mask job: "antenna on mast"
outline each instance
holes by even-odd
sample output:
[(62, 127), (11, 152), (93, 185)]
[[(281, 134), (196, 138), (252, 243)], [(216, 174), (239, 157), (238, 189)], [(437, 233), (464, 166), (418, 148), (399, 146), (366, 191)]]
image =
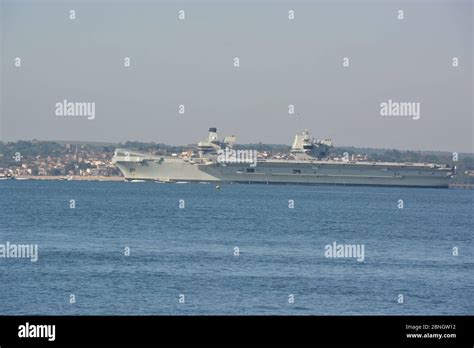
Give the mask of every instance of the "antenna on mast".
[(300, 113), (297, 113), (296, 116), (296, 134), (298, 134), (299, 130), (299, 121)]

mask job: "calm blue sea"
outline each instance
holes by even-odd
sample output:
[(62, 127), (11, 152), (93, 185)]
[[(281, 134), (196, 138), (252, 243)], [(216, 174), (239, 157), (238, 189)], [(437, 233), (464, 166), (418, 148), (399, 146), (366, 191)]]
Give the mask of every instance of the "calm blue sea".
[[(156, 315), (163, 314), (267, 314), (324, 315), (377, 314), (474, 314), (474, 259), (473, 232), (474, 190), (274, 185), (222, 185), (218, 191), (213, 185), (106, 182), (3, 180), (0, 184), (0, 243), (38, 244), (39, 259), (0, 258), (0, 314), (41, 314), (52, 315), (91, 314), (95, 315), (118, 314)], [(325, 258), (325, 246), (334, 243), (364, 245), (364, 263), (352, 258)], [(124, 247), (130, 247), (130, 256), (124, 256)], [(404, 209), (397, 208), (399, 198), (403, 200)], [(70, 294), (74, 294), (76, 302), (70, 305)], [(185, 304), (179, 302), (179, 294), (184, 294)], [(234, 256), (234, 247), (239, 247), (240, 255)], [(459, 255), (453, 256), (453, 247), (458, 247)], [(294, 209), (289, 209), (289, 200), (294, 200)], [(294, 294), (294, 303), (289, 303), (289, 294)], [(70, 208), (71, 199), (75, 200), (75, 209)], [(403, 303), (398, 303), (399, 294), (403, 294)], [(181, 198), (186, 206), (179, 208)]]

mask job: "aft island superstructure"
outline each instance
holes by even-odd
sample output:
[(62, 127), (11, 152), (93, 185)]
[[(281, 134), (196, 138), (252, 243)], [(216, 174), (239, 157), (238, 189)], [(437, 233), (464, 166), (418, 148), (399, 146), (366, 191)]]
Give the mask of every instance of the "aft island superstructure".
[(235, 149), (235, 136), (227, 137), (219, 142), (216, 128), (210, 128), (208, 138), (198, 143), (195, 153), (187, 157), (154, 155), (139, 153), (125, 149), (117, 149), (112, 160), (127, 180), (150, 180), (162, 182), (209, 182), (254, 183), (360, 185), (423, 187), (448, 187), (448, 180), (454, 173), (454, 169), (448, 165), (425, 163), (374, 162), (345, 159), (336, 160), (329, 157), (332, 147), (332, 140), (316, 140), (310, 137), (309, 132), (305, 130), (296, 135), (289, 154), (283, 159), (266, 159), (251, 150)]

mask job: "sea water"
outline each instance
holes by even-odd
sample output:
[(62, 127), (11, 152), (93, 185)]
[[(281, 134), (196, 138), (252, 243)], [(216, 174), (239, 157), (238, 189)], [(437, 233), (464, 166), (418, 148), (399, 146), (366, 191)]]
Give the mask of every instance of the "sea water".
[[(7, 315), (107, 315), (214, 314), (235, 315), (258, 314), (298, 315), (405, 314), (435, 315), (450, 314), (472, 314), (474, 310), (473, 191), (457, 189), (221, 184), (218, 191), (214, 185), (68, 181), (2, 180), (0, 184), (0, 244), (37, 246), (37, 261), (27, 257), (0, 257), (0, 314)], [(328, 257), (327, 247), (340, 245), (363, 246), (363, 260), (342, 253), (337, 257)]]

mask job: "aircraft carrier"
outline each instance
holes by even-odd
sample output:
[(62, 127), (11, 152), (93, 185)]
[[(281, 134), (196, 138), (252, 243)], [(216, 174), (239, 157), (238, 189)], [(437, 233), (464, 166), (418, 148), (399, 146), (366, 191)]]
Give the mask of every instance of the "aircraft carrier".
[(140, 153), (124, 149), (116, 149), (112, 160), (128, 181), (152, 180), (150, 181), (183, 183), (194, 182), (205, 182), (252, 183), (358, 185), (398, 186), (409, 187), (432, 187), (447, 188), (449, 178), (454, 174), (455, 168), (445, 165), (425, 163), (370, 162), (351, 159), (347, 154), (342, 158), (331, 158), (332, 141), (328, 139), (324, 140), (313, 139), (305, 129), (296, 135), (289, 154), (283, 158), (266, 158), (252, 150), (235, 150), (235, 136), (226, 137), (221, 142), (218, 137), (216, 128), (210, 128), (208, 138), (198, 143), (196, 149), (188, 153), (163, 156)]

